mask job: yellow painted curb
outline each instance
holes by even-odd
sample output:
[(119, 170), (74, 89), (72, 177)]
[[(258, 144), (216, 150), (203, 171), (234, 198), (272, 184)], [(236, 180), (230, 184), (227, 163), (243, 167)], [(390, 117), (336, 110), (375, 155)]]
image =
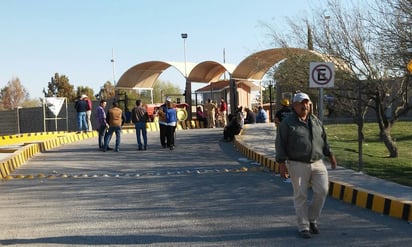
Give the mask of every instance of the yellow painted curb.
[[(344, 201), (344, 202), (353, 204), (359, 207), (366, 208), (382, 214), (412, 222), (412, 201), (403, 201), (393, 197), (370, 191), (365, 190), (344, 182), (338, 181), (333, 181), (329, 180), (329, 196)], [(256, 152), (245, 143), (244, 143), (241, 135), (242, 133), (234, 137), (234, 145), (238, 151), (247, 157), (256, 161), (262, 165), (270, 168), (270, 170), (279, 173), (279, 166), (272, 157), (267, 157), (263, 154)]]

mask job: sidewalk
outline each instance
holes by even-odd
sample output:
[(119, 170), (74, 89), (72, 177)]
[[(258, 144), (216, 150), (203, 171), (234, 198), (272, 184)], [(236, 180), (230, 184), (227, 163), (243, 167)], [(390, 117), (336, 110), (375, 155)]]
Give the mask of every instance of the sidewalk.
[[(357, 206), (373, 210), (373, 211), (412, 222), (412, 187), (405, 186), (363, 174), (339, 166), (335, 171), (328, 168), (330, 188), (329, 195), (335, 198)], [(241, 135), (236, 137), (235, 146), (247, 157), (260, 163), (274, 172), (278, 173), (278, 167), (275, 161), (275, 136), (276, 132), (274, 124), (270, 123), (260, 124), (246, 125)], [(339, 165), (339, 156), (337, 159)]]

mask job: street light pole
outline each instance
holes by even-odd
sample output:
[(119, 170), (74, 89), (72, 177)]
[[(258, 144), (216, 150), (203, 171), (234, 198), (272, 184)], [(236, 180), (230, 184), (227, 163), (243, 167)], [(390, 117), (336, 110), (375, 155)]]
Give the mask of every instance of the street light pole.
[(186, 40), (188, 36), (188, 34), (186, 33), (182, 33), (181, 36), (184, 42), (184, 67), (185, 87), (185, 91), (184, 95), (185, 99), (185, 103), (189, 106), (187, 108), (188, 115), (188, 119), (191, 120), (192, 118), (192, 98), (191, 91), (192, 93), (191, 87), (191, 83), (189, 80), (187, 73), (187, 69), (186, 50)]
[(186, 79), (187, 77), (187, 73), (186, 62), (187, 64), (186, 59), (186, 40), (188, 36), (187, 33), (182, 33), (181, 36), (184, 42), (184, 57), (185, 69), (184, 73), (185, 72), (184, 76), (185, 76)]

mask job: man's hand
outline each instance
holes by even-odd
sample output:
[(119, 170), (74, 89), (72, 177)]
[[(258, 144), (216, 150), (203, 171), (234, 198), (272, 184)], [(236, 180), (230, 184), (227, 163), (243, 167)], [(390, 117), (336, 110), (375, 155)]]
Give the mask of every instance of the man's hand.
[(279, 164), (279, 168), (280, 176), (285, 179), (289, 178), (288, 177), (288, 173), (287, 168), (284, 162), (280, 163)]
[(336, 157), (332, 154), (330, 157), (331, 168), (334, 169), (336, 169), (337, 165)]

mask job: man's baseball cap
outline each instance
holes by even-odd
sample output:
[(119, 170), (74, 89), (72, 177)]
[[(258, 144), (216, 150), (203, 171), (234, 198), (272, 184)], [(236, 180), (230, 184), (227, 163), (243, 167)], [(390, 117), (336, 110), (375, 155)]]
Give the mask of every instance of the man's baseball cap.
[(298, 93), (294, 95), (293, 102), (302, 102), (304, 100), (309, 100), (307, 101), (311, 102), (310, 97), (305, 93)]

